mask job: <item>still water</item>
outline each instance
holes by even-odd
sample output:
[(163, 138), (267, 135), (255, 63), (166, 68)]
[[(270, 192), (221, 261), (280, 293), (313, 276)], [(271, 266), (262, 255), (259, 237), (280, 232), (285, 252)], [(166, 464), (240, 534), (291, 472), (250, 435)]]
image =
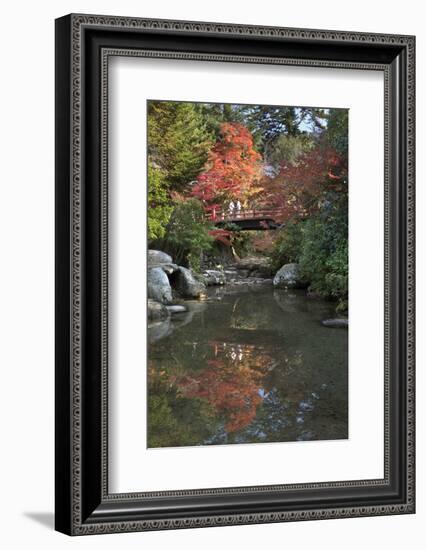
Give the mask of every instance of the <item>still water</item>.
[(173, 320), (149, 328), (148, 387), (148, 447), (163, 447), (341, 439), (348, 438), (348, 370), (347, 365), (348, 333), (347, 329), (322, 327), (320, 320), (336, 316), (330, 303), (306, 297), (303, 291), (274, 290), (271, 286), (211, 290), (207, 302), (186, 302), (189, 312), (173, 315)]

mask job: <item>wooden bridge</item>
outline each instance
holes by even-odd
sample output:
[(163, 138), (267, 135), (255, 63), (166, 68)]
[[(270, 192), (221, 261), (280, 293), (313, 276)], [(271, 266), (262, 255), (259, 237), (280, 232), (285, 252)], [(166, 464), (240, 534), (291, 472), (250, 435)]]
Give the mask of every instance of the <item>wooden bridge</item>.
[[(284, 212), (282, 208), (275, 208), (271, 209), (263, 208), (257, 209), (245, 209), (229, 211), (230, 210), (225, 210), (219, 211), (213, 210), (210, 219), (218, 227), (227, 226), (231, 224), (240, 230), (275, 230), (281, 226)], [(232, 226), (228, 229), (233, 230)]]

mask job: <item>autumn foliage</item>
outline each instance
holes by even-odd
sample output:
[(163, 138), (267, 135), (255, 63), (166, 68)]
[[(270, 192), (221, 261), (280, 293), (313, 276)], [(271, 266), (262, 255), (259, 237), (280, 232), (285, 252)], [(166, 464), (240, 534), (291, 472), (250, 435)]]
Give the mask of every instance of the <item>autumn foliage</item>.
[[(206, 288), (207, 303), (152, 326), (148, 360), (148, 445), (154, 447), (227, 443), (236, 443), (260, 436), (259, 419), (266, 419), (276, 396), (273, 392), (274, 384), (280, 383), (284, 364), (276, 361), (268, 353), (269, 332), (259, 320), (262, 293), (273, 292), (272, 277), (259, 294), (259, 306), (255, 307), (256, 323), (252, 323), (249, 309), (239, 316), (235, 312), (237, 302), (246, 302), (246, 293), (236, 286), (244, 276), (250, 292), (263, 273), (274, 274), (285, 264), (297, 263), (301, 279), (309, 284), (309, 294), (335, 301), (339, 314), (348, 309), (348, 110), (260, 105), (247, 105), (151, 100), (148, 104), (148, 247), (169, 253), (177, 265), (190, 268), (196, 278), (207, 283), (206, 270), (221, 269), (226, 276), (226, 287), (221, 290)], [(217, 328), (216, 308), (227, 307), (228, 295), (237, 293), (228, 325), (223, 323)], [(290, 399), (300, 402), (307, 390), (304, 382), (295, 387)], [(281, 395), (281, 411), (286, 416), (290, 398), (286, 388)], [(163, 342), (170, 346), (163, 338), (177, 339), (170, 352), (164, 353)], [(297, 378), (298, 363), (293, 361), (290, 378)], [(257, 338), (265, 339), (265, 348), (253, 345)], [(278, 289), (273, 296), (288, 294)], [(239, 273), (236, 281), (231, 273)], [(177, 274), (169, 276), (172, 283)]]
[(226, 201), (239, 200), (245, 204), (251, 197), (260, 193), (263, 189), (259, 184), (261, 176), (261, 155), (255, 150), (251, 133), (245, 126), (239, 123), (223, 123), (220, 128), (220, 138), (210, 152), (205, 171), (199, 175), (196, 183), (191, 190), (191, 195), (202, 201), (207, 212), (211, 213), (214, 209), (221, 208)]
[[(210, 152), (204, 171), (200, 174), (191, 190), (191, 195), (201, 201), (207, 214), (211, 216), (222, 210), (231, 201), (240, 200), (244, 207), (255, 207), (260, 210), (273, 208), (280, 210), (278, 222), (282, 223), (290, 219), (307, 217), (318, 211), (325, 196), (331, 192), (340, 193), (347, 193), (347, 161), (334, 148), (320, 144), (304, 152), (294, 161), (282, 161), (279, 167), (278, 174), (273, 177), (265, 175), (261, 155), (254, 149), (252, 133), (241, 123), (222, 123), (220, 133), (220, 138)], [(215, 238), (228, 242), (226, 235), (218, 234)]]
[(283, 162), (280, 167), (278, 175), (273, 178), (264, 178), (263, 183), (264, 192), (261, 197), (261, 204), (265, 207), (272, 205), (281, 210), (280, 223), (293, 219), (302, 218), (313, 215), (321, 208), (323, 201), (333, 193), (347, 193), (347, 165), (344, 158), (330, 147), (318, 146), (304, 153), (293, 163)]
[(175, 380), (183, 396), (191, 398), (198, 398), (206, 401), (212, 407), (216, 414), (221, 414), (225, 422), (225, 428), (228, 433), (239, 431), (250, 425), (256, 415), (257, 408), (263, 401), (259, 390), (262, 386), (262, 382), (267, 372), (267, 366), (272, 360), (267, 354), (255, 352), (254, 346), (229, 345), (224, 350), (213, 341), (210, 346), (215, 350), (215, 357), (207, 361), (207, 367), (200, 372), (192, 376), (186, 375)]

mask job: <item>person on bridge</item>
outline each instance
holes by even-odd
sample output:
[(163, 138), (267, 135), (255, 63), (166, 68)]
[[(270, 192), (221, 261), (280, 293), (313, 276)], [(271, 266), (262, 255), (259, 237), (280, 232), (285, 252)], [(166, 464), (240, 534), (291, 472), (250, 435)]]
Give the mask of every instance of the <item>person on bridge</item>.
[(230, 216), (232, 216), (234, 212), (235, 206), (234, 202), (231, 200), (229, 204), (229, 212)]
[(236, 204), (237, 218), (241, 217), (240, 216), (241, 208), (241, 204), (239, 200), (237, 200)]

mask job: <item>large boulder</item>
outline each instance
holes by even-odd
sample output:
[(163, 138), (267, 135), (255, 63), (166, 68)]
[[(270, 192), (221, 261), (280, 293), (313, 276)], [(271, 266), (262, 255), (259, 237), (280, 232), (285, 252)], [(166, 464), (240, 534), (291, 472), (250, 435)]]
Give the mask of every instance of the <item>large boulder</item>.
[(149, 323), (167, 320), (170, 316), (170, 312), (167, 307), (163, 304), (152, 299), (148, 299), (147, 311), (148, 313), (148, 321)]
[(161, 251), (155, 250), (148, 250), (148, 268), (159, 267), (168, 275), (170, 275), (177, 271), (178, 267), (177, 265), (173, 263), (173, 260), (171, 256)]
[(172, 302), (172, 291), (168, 277), (161, 267), (155, 267), (148, 269), (148, 298), (154, 300), (163, 304), (168, 304)]
[(182, 298), (199, 298), (205, 293), (206, 289), (205, 285), (201, 282), (197, 280), (189, 269), (179, 266), (178, 270), (173, 274), (172, 278), (173, 286)]
[(168, 275), (170, 275), (177, 271), (179, 267), (175, 264), (171, 263), (167, 264), (163, 264), (157, 265)]
[(148, 250), (148, 266), (155, 266), (163, 264), (172, 264), (173, 260), (171, 256), (161, 251), (155, 250)]
[(305, 288), (308, 284), (300, 278), (300, 270), (298, 264), (294, 263), (290, 263), (282, 266), (276, 274), (273, 280), (273, 285), (277, 288)]

